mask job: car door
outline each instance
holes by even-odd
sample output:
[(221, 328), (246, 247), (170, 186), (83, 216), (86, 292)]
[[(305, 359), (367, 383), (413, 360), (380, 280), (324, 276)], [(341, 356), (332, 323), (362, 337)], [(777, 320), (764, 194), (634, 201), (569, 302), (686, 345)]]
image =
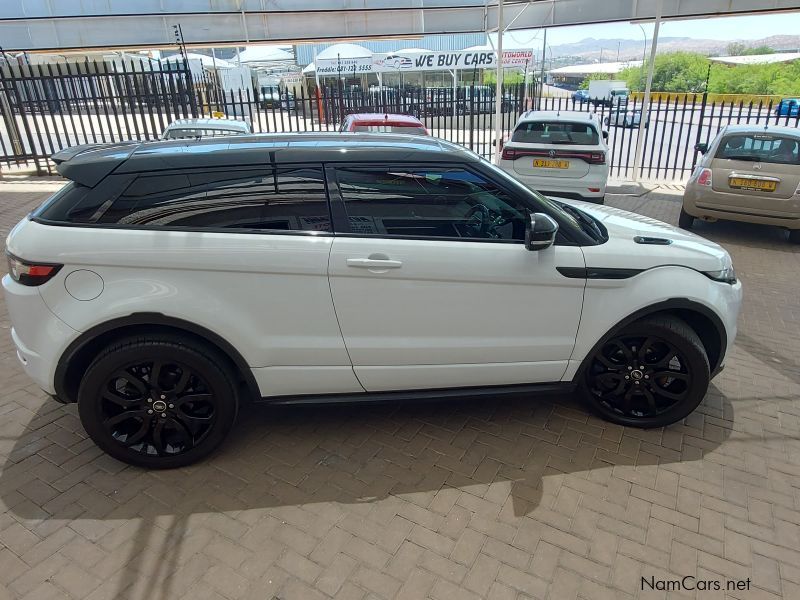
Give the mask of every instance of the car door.
[[(199, 167), (110, 176), (120, 178), (122, 191), (91, 228), (64, 228), (94, 238), (89, 251), (71, 249), (71, 263), (92, 265), (104, 282), (104, 310), (97, 318), (120, 317), (145, 312), (180, 318), (215, 333), (236, 348), (250, 366), (264, 396), (292, 394), (364, 392), (352, 370), (332, 305), (327, 273), (332, 234), (322, 165), (299, 164), (271, 166)], [(54, 293), (46, 299), (64, 320), (80, 330), (86, 309), (64, 301), (65, 293)], [(102, 257), (114, 257), (105, 267)]]
[(556, 267), (585, 267), (580, 247), (558, 244), (540, 252), (526, 251), (523, 242), (525, 223), (532, 207), (517, 190), (516, 195), (479, 171), (465, 166), (397, 166), (343, 165), (331, 170), (332, 209), (338, 224), (329, 261), (329, 277), (337, 318), (357, 377), (367, 391), (478, 386), (559, 381), (564, 373), (574, 345), (582, 304), (584, 281), (561, 276)]

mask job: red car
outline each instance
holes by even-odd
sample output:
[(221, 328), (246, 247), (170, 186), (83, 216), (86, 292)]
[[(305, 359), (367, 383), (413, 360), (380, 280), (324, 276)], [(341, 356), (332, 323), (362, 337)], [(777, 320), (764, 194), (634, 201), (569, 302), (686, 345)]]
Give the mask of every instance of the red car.
[(422, 122), (415, 117), (399, 114), (366, 113), (347, 115), (339, 131), (347, 132), (390, 133), (398, 133), (416, 135), (430, 135), (430, 133)]

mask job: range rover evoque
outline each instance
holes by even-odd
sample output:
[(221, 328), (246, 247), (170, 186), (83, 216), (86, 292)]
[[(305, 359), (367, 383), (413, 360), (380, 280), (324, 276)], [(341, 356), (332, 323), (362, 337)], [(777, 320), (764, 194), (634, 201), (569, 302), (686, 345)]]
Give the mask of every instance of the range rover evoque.
[(163, 469), (188, 464), (210, 453), (231, 432), (240, 404), (255, 400), (284, 404), (479, 395), (489, 402), (502, 402), (505, 394), (575, 389), (595, 411), (612, 422), (641, 427), (664, 426), (686, 417), (702, 401), (711, 377), (721, 369), (735, 334), (742, 293), (727, 252), (712, 242), (657, 221), (605, 206), (547, 199), (469, 151), (438, 139), (397, 135), (303, 134), (82, 146), (61, 151), (52, 157), (68, 184), (13, 228), (7, 240), (9, 271), (3, 285), (19, 360), (38, 385), (61, 402), (74, 403), (87, 433), (107, 453), (130, 464)]

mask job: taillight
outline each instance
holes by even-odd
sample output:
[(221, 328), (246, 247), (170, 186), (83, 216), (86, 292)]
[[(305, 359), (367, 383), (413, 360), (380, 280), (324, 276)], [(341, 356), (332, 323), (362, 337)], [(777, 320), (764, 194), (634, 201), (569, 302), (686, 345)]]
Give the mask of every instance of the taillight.
[(504, 160), (515, 160), (518, 155), (517, 151), (513, 148), (508, 148), (510, 147), (504, 146), (502, 151), (501, 158)]
[(697, 185), (708, 186), (712, 186), (712, 171), (707, 168), (701, 168), (697, 180)]
[(605, 152), (593, 152), (589, 153), (587, 162), (591, 164), (605, 164), (606, 158)]
[(30, 286), (38, 286), (43, 284), (49, 280), (60, 270), (63, 265), (58, 264), (38, 263), (32, 263), (24, 261), (7, 252), (8, 266), (9, 274), (13, 280), (23, 285)]

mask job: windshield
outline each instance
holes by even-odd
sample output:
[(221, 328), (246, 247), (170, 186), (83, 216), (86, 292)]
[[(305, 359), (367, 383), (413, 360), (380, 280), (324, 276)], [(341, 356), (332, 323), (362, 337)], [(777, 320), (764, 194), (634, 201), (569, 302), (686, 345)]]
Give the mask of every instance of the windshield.
[(561, 121), (536, 121), (521, 123), (514, 132), (511, 139), (513, 142), (547, 144), (570, 145), (597, 145), (599, 141), (599, 136), (593, 124)]
[(583, 232), (599, 244), (606, 242), (607, 237), (596, 220), (586, 213), (564, 203), (552, 200), (522, 184), (515, 178), (505, 171), (484, 158), (480, 157), (481, 162), (489, 167), (495, 175), (501, 179), (510, 187), (514, 188), (533, 200), (534, 208), (537, 212), (546, 207), (545, 212), (553, 212), (557, 214), (560, 220), (566, 222), (572, 228)]
[(167, 131), (164, 136), (164, 139), (191, 139), (211, 137), (216, 137), (236, 135), (242, 135), (244, 132), (236, 130), (193, 128), (183, 128), (181, 129), (172, 129)]
[(427, 135), (427, 131), (423, 127), (410, 125), (411, 126), (395, 125), (355, 125), (352, 130), (356, 132), (383, 133), (395, 133), (415, 135)]

